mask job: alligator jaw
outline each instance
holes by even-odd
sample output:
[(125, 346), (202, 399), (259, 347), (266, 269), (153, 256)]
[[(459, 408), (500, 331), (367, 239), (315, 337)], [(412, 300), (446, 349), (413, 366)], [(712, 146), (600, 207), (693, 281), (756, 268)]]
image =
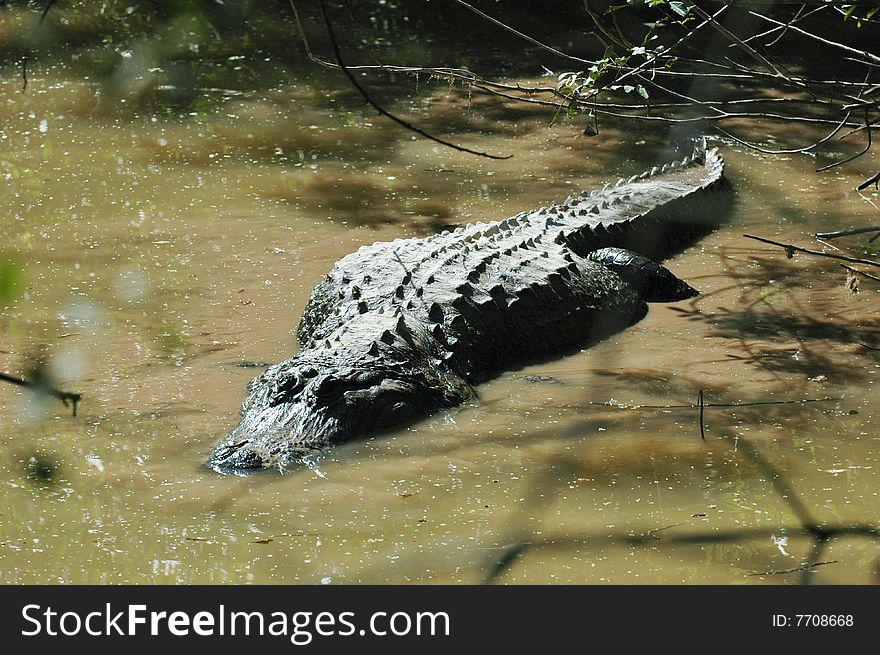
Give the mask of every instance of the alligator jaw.
[[(286, 430), (259, 431), (247, 428), (247, 417), (244, 417), (241, 424), (222, 442), (216, 445), (213, 453), (207, 461), (207, 466), (219, 473), (247, 474), (263, 469), (273, 468), (282, 471), (297, 467), (323, 449), (324, 443), (319, 441), (320, 446), (313, 445), (313, 440), (302, 435), (297, 439), (294, 431)], [(335, 432), (329, 428), (322, 433), (328, 437)]]
[(441, 407), (459, 404), (472, 394), (471, 387), (424, 355), (437, 355), (424, 343), (429, 337), (413, 325), (413, 331), (407, 333), (411, 341), (374, 348), (375, 355), (361, 353), (368, 348), (308, 351), (269, 368), (252, 381), (249, 394), (242, 407), (239, 425), (215, 448), (207, 463), (214, 471), (234, 473), (269, 468), (285, 470), (305, 463), (327, 447), (364, 436), (386, 432), (425, 416)]
[(214, 451), (207, 462), (209, 468), (222, 473), (247, 473), (266, 468), (286, 469), (300, 465), (306, 459), (331, 443), (345, 441), (353, 435), (342, 429), (336, 418), (319, 408), (309, 406), (301, 402), (282, 403), (268, 407), (262, 407), (259, 401), (266, 401), (259, 397), (249, 397), (245, 403), (239, 425), (220, 443), (215, 446)]

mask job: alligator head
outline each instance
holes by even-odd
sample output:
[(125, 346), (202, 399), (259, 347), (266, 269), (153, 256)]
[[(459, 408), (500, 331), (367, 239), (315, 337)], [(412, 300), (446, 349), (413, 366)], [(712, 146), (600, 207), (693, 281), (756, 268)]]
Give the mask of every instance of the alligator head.
[(472, 388), (459, 378), (437, 368), (438, 364), (414, 367), (412, 361), (402, 361), (396, 357), (356, 356), (350, 351), (319, 349), (308, 351), (271, 367), (252, 381), (242, 407), (240, 423), (215, 449), (207, 465), (221, 471), (276, 467), (281, 468), (298, 463), (330, 445), (387, 431), (444, 407), (459, 404), (472, 395)]

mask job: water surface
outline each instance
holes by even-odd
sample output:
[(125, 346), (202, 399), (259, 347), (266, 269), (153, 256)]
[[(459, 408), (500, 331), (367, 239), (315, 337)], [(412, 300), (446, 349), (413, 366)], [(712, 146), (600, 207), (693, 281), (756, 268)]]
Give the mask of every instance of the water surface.
[[(438, 87), (395, 109), (464, 144), (514, 158), (495, 162), (444, 149), (389, 124), (341, 89), (292, 88), (250, 95), (205, 92), (213, 111), (157, 114), (111, 102), (89, 81), (37, 77), (24, 96), (13, 81), (0, 86), (1, 251), (23, 272), (23, 293), (0, 314), (0, 369), (21, 375), (36, 356), (45, 358), (60, 387), (83, 392), (78, 415), (11, 385), (0, 386), (0, 485), (0, 581), (7, 583), (478, 583), (512, 544), (533, 543), (498, 579), (518, 583), (790, 583), (808, 555), (811, 542), (792, 531), (799, 521), (765, 476), (727, 437), (748, 439), (780, 471), (818, 521), (880, 523), (876, 385), (880, 333), (877, 284), (864, 278), (854, 294), (839, 263), (797, 256), (742, 238), (745, 232), (817, 248), (812, 231), (875, 223), (877, 193), (852, 191), (877, 165), (867, 158), (822, 175), (808, 156), (769, 157), (721, 143), (737, 198), (730, 222), (666, 263), (704, 294), (689, 302), (653, 306), (643, 322), (583, 352), (507, 373), (480, 388), (480, 402), (441, 413), (398, 433), (336, 448), (311, 469), (242, 477), (219, 475), (202, 466), (214, 443), (234, 426), (246, 384), (263, 365), (295, 353), (294, 331), (311, 289), (338, 258), (372, 241), (430, 234), (444, 226), (504, 217), (637, 172), (674, 155), (668, 144), (679, 135), (661, 127), (605, 126), (598, 137), (585, 138), (578, 123), (549, 125), (551, 115)], [(824, 583), (876, 583), (880, 546), (854, 536), (832, 541), (811, 578)], [(674, 537), (757, 530), (754, 539), (677, 544)], [(693, 406), (701, 389), (708, 403), (780, 403), (707, 408), (703, 441), (697, 412)], [(853, 254), (876, 256), (863, 237), (835, 244)], [(625, 538), (651, 534), (646, 544)]]

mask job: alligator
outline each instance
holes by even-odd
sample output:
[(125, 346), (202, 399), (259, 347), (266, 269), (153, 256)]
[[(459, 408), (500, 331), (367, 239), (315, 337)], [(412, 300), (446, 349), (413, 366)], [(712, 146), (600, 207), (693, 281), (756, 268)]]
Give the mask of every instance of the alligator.
[(476, 398), (475, 386), (511, 368), (577, 350), (639, 321), (647, 312), (646, 302), (670, 302), (692, 297), (698, 292), (650, 258), (667, 256), (719, 224), (726, 184), (721, 154), (702, 143), (689, 156), (597, 190), (570, 197), (564, 202), (494, 222), (480, 222), (426, 237), (374, 243), (342, 258), (313, 290), (297, 331), (300, 353), (265, 370), (249, 384), (238, 426), (214, 448), (207, 465), (222, 473), (303, 464), (331, 445), (404, 427), (436, 411)]

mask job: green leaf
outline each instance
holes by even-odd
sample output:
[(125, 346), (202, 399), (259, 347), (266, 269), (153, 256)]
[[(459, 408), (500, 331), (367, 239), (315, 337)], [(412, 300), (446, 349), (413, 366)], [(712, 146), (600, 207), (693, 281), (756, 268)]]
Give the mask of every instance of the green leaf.
[(690, 7), (686, 3), (677, 1), (669, 2), (669, 4), (671, 10), (680, 16), (686, 17), (690, 11)]
[(649, 99), (649, 94), (645, 87), (639, 84), (636, 88), (637, 93), (645, 99)]

